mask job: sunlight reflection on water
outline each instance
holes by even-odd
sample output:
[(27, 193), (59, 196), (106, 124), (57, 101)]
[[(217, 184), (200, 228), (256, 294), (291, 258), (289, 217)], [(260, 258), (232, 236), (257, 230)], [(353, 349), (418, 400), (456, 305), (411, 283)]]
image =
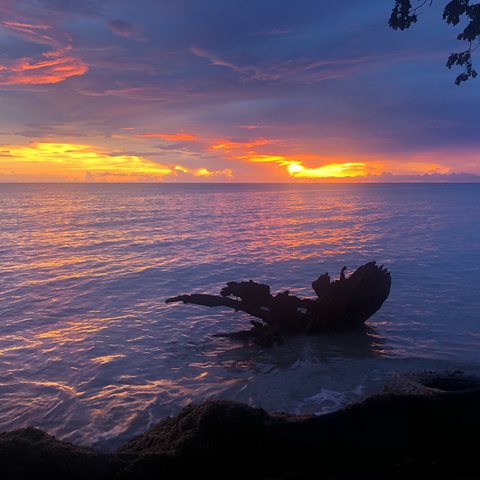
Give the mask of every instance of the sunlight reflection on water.
[[(476, 372), (480, 363), (478, 313), (480, 305), (480, 185), (0, 185), (0, 249), (3, 261), (0, 283), (0, 394), (0, 424), (5, 431), (32, 423), (68, 440), (110, 449), (168, 415), (176, 414), (183, 405), (215, 396), (240, 400), (272, 410), (323, 412), (381, 390), (386, 375), (407, 369), (466, 368)], [(328, 335), (312, 338), (299, 336), (272, 350), (210, 337), (213, 333), (247, 328), (249, 319), (246, 314), (194, 306), (165, 304), (164, 299), (182, 293), (218, 293), (226, 281), (251, 279), (271, 285), (273, 292), (288, 289), (299, 296), (314, 296), (310, 283), (326, 270), (335, 278), (344, 264), (348, 274), (371, 259), (385, 265), (393, 275), (392, 293), (382, 309), (369, 321), (370, 329), (360, 334)]]

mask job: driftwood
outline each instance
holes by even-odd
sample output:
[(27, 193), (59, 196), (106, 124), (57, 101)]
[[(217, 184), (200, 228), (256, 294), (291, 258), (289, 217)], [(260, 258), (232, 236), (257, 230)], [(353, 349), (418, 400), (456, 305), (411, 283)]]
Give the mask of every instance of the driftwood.
[(242, 339), (253, 338), (258, 344), (267, 345), (280, 340), (283, 335), (305, 332), (311, 334), (329, 331), (352, 329), (364, 324), (367, 319), (377, 312), (389, 295), (391, 283), (390, 273), (383, 266), (378, 267), (375, 262), (370, 262), (358, 268), (349, 278), (345, 277), (346, 266), (342, 268), (339, 280), (331, 282), (328, 271), (311, 284), (318, 298), (314, 299), (302, 299), (292, 295), (286, 291), (273, 296), (268, 285), (252, 282), (228, 282), (226, 287), (221, 290), (221, 296), (202, 294), (183, 295), (167, 299), (165, 303), (180, 302), (211, 307), (222, 306), (245, 312), (263, 321), (251, 320), (252, 329), (237, 332), (216, 334), (215, 336)]

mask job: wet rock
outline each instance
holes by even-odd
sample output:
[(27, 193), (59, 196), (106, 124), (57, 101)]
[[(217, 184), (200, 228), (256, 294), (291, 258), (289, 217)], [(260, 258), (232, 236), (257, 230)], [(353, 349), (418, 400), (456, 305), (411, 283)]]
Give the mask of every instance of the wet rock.
[(445, 394), (409, 395), (388, 393), (378, 394), (326, 415), (297, 415), (281, 412), (270, 414), (263, 409), (228, 400), (209, 400), (199, 405), (188, 405), (175, 417), (163, 419), (152, 429), (132, 439), (113, 454), (99, 454), (90, 449), (59, 441), (43, 432), (32, 427), (0, 435), (0, 477), (10, 479), (51, 479), (148, 480), (204, 478), (215, 479), (271, 479), (382, 478), (478, 478), (480, 463), (478, 459), (480, 444), (480, 390), (460, 389)]
[(386, 383), (384, 388), (384, 392), (408, 395), (442, 395), (457, 392), (470, 393), (476, 396), (480, 390), (480, 378), (474, 375), (466, 375), (461, 371), (444, 371), (440, 372), (424, 371), (422, 372), (415, 372), (395, 375), (389, 378)]
[(121, 461), (114, 456), (100, 454), (87, 447), (81, 447), (68, 442), (59, 441), (41, 430), (31, 427), (0, 434), (0, 479), (62, 479), (81, 480), (91, 478), (113, 479), (115, 474), (123, 467)]
[[(480, 395), (466, 397), (462, 392), (448, 397), (384, 394), (375, 395), (338, 411), (322, 416), (280, 413), (269, 414), (262, 409), (249, 407), (241, 403), (224, 400), (210, 400), (200, 405), (186, 407), (175, 419), (164, 419), (153, 429), (133, 439), (116, 452), (142, 455), (135, 467), (140, 473), (144, 461), (150, 466), (156, 459), (166, 455), (177, 460), (176, 475), (186, 478), (198, 471), (208, 472), (209, 478), (284, 478), (293, 472), (303, 478), (378, 477), (393, 478), (406, 472), (414, 473), (415, 468), (407, 463), (412, 459), (431, 473), (436, 471), (436, 463), (449, 461), (449, 469), (459, 475), (467, 474), (467, 464), (474, 465), (480, 441), (477, 433), (480, 426)], [(456, 460), (461, 453), (463, 459), (460, 463)]]

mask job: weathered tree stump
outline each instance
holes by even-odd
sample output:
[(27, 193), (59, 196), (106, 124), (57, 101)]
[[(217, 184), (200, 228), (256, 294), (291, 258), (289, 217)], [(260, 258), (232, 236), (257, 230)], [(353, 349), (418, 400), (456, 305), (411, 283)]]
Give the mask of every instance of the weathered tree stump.
[[(201, 294), (183, 295), (167, 299), (165, 303), (180, 302), (212, 307), (223, 306), (245, 312), (263, 321), (251, 320), (252, 329), (237, 332), (216, 334), (215, 336), (239, 339), (254, 339), (257, 343), (268, 346), (277, 341), (284, 335), (303, 332), (314, 334), (328, 331), (349, 330), (364, 324), (382, 305), (389, 295), (391, 284), (391, 275), (383, 266), (378, 267), (374, 261), (360, 267), (347, 279), (344, 274), (346, 267), (342, 268), (339, 280), (331, 282), (328, 272), (313, 282), (312, 287), (317, 295), (317, 299), (302, 299), (292, 295), (286, 291), (273, 296), (268, 285), (252, 282), (228, 282), (226, 287), (221, 290), (221, 296)], [(229, 296), (240, 298), (236, 300)]]

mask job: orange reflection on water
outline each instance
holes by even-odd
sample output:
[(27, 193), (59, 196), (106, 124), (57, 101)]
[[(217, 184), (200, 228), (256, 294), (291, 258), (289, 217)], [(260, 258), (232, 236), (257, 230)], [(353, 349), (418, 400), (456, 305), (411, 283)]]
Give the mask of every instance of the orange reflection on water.
[(30, 380), (27, 384), (43, 387), (52, 387), (57, 390), (66, 392), (72, 395), (72, 396), (76, 395), (77, 391), (72, 387), (61, 382), (49, 381), (42, 381)]
[[(41, 347), (42, 342), (26, 338), (20, 335), (4, 335), (1, 337), (3, 342), (10, 342), (14, 345), (0, 349), (0, 355), (4, 356), (12, 352), (19, 350), (30, 349), (34, 350), (38, 347)], [(8, 364), (9, 362), (4, 361), (2, 362)]]
[(114, 355), (110, 355), (93, 358), (91, 360), (93, 363), (102, 364), (110, 363), (111, 361), (116, 359), (119, 358), (123, 358), (126, 356), (123, 354), (116, 354)]
[(80, 342), (85, 340), (94, 333), (97, 333), (107, 328), (107, 324), (112, 319), (102, 319), (97, 321), (90, 320), (88, 321), (68, 322), (67, 326), (61, 328), (50, 330), (35, 334), (35, 339), (49, 340), (61, 345), (70, 342)]

